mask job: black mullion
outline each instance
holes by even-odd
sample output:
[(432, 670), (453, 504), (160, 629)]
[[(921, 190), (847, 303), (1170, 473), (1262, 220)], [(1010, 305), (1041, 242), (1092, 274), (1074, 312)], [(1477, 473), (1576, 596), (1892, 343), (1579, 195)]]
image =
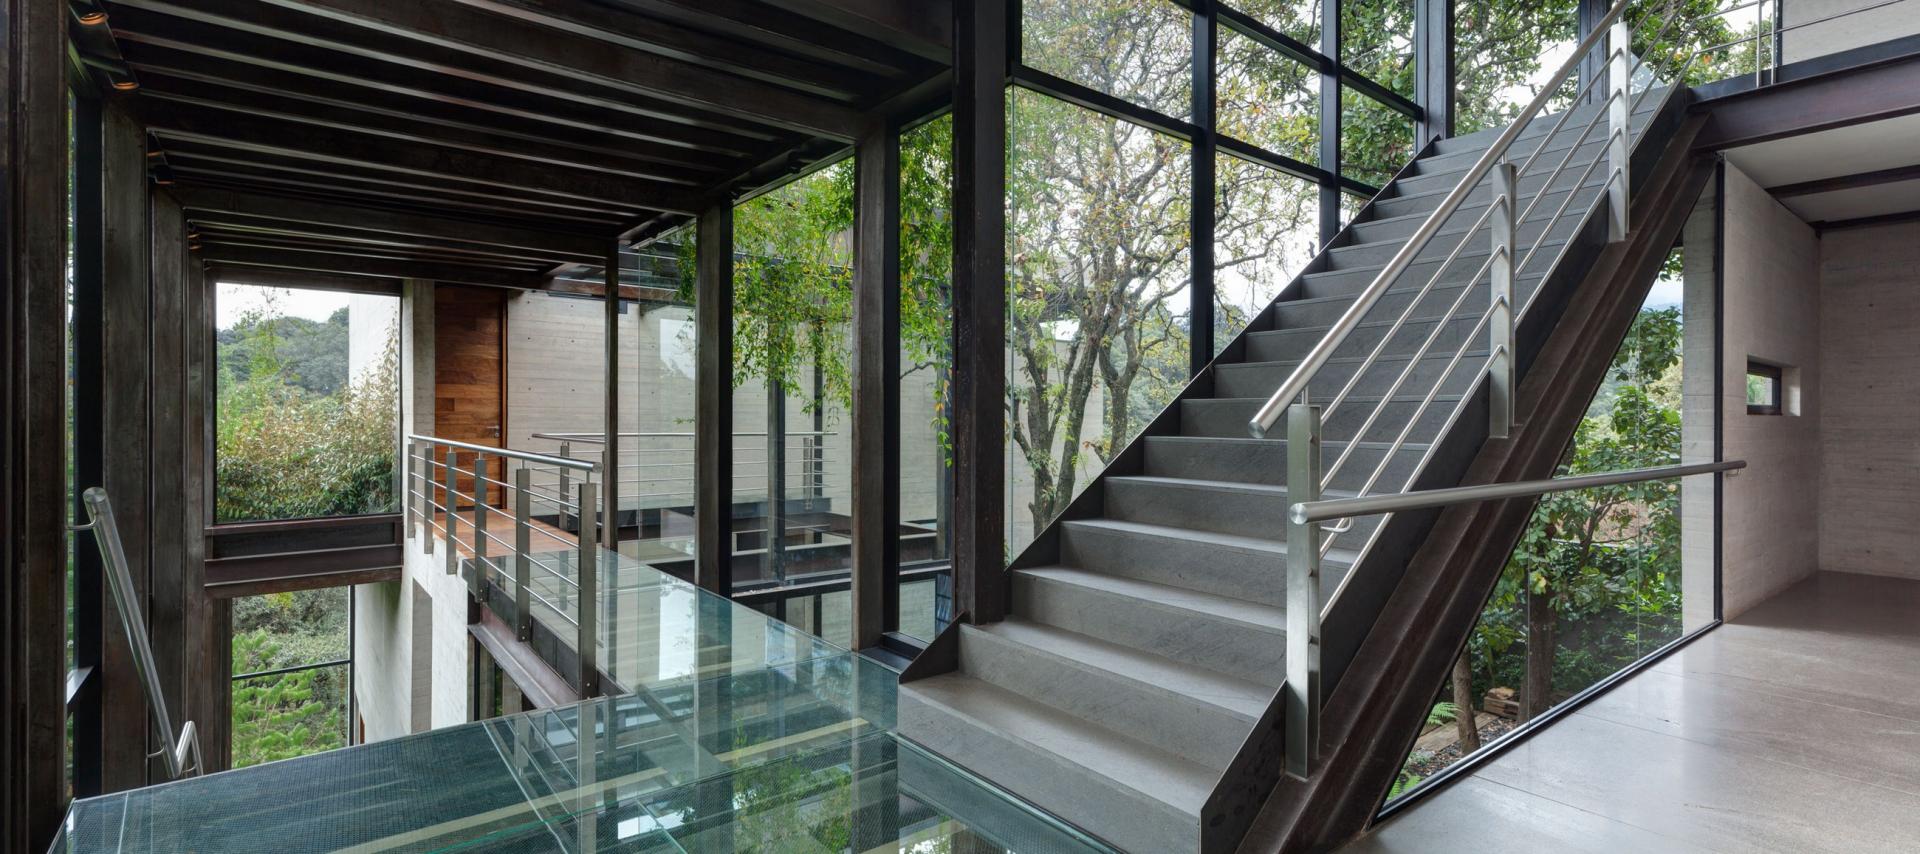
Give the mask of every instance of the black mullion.
[[(103, 300), (102, 103), (87, 93), (74, 92), (74, 209), (72, 325), (72, 429), (74, 433), (72, 516), (74, 524), (86, 523), (89, 517), (79, 495), (83, 489), (103, 483), (103, 365), (102, 324)], [(73, 592), (75, 667), (92, 669), (82, 694), (71, 713), (73, 728), (73, 794), (80, 799), (102, 793), (102, 727), (100, 679), (104, 638), (103, 565), (97, 548), (72, 541), (74, 568)]]
[(1215, 140), (1217, 148), (1240, 158), (1316, 183), (1331, 183), (1340, 180), (1329, 171), (1230, 136), (1217, 135)]
[(1012, 74), (1014, 82), (1021, 87), (1147, 128), (1151, 130), (1192, 143), (1201, 133), (1201, 129), (1192, 123), (1099, 91), (1090, 87), (1023, 65), (1015, 65)]
[[(1321, 76), (1320, 96), (1319, 165), (1335, 178), (1319, 184), (1320, 242), (1324, 246), (1337, 236), (1341, 227), (1340, 192), (1338, 177), (1341, 173), (1341, 75), (1323, 72)], [(1334, 67), (1339, 68), (1341, 55), (1340, 34), (1341, 0), (1323, 0), (1320, 51), (1331, 60)]]
[(1416, 0), (1415, 66), (1416, 70), (1415, 99), (1421, 111), (1416, 139), (1416, 149), (1433, 139), (1453, 137), (1455, 110), (1454, 28), (1453, 0)]
[(1318, 50), (1243, 13), (1227, 7), (1215, 7), (1218, 21), (1239, 33), (1301, 63), (1325, 72), (1336, 69), (1334, 62)]
[(1338, 182), (1342, 190), (1360, 196), (1368, 198), (1378, 195), (1382, 189), (1347, 176), (1339, 176)]
[(1393, 110), (1417, 121), (1422, 117), (1422, 110), (1414, 101), (1358, 72), (1341, 65), (1340, 75), (1345, 85)]
[(1192, 159), (1190, 204), (1191, 264), (1190, 312), (1190, 371), (1196, 375), (1210, 363), (1214, 354), (1215, 248), (1216, 218), (1216, 52), (1217, 22), (1212, 0), (1197, 0), (1192, 8), (1192, 119), (1198, 130), (1190, 150)]

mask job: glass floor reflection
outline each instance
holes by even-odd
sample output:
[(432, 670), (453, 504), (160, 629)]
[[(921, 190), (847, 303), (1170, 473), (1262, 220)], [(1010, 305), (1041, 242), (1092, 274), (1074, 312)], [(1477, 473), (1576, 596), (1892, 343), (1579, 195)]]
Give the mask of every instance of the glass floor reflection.
[[(52, 850), (56, 852), (260, 852), (380, 851), (593, 852), (1096, 852), (1110, 849), (894, 735), (897, 672), (629, 559), (600, 603), (602, 662), (625, 693), (557, 709), (525, 713), (76, 802)], [(555, 601), (544, 621), (579, 605)]]

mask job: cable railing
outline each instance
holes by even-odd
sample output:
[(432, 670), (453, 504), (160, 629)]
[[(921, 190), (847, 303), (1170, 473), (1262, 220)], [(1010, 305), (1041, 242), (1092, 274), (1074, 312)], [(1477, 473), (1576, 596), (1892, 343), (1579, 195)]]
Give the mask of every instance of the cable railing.
[[(524, 643), (532, 638), (535, 601), (574, 629), (577, 670), (574, 683), (586, 697), (599, 692), (597, 620), (601, 597), (597, 563), (601, 554), (597, 531), (618, 523), (614, 508), (597, 499), (604, 469), (594, 462), (409, 433), (404, 471), (407, 538), (420, 537), (425, 554), (433, 555), (437, 541), (444, 550), (446, 574), (458, 574), (467, 560), (469, 590), (477, 600), (488, 597), (488, 582), (497, 579), (514, 596), (515, 634)], [(535, 475), (554, 475), (557, 487), (535, 486)], [(542, 522), (554, 518), (559, 526)], [(509, 534), (494, 529), (501, 524)]]
[[(1629, 0), (1616, 2), (1513, 120), (1475, 161), (1253, 416), (1248, 431), (1262, 439), (1286, 416), (1287, 486), (1291, 500), (1312, 506), (1342, 477), (1358, 484), (1355, 497), (1405, 490), (1433, 451), (1430, 443), (1418, 464), (1405, 468), (1402, 453), (1444, 428), (1425, 418), (1447, 394), (1458, 396), (1445, 426), (1456, 420), (1481, 378), (1488, 383), (1489, 437), (1506, 438), (1513, 427), (1516, 327), (1591, 216), (1605, 215), (1609, 242), (1628, 235), (1632, 152), (1645, 133), (1639, 121), (1663, 111), (1684, 78), (1684, 67), (1661, 86), (1646, 57), (1633, 55), (1631, 29), (1624, 19)], [(1288, 537), (1287, 771), (1303, 778), (1311, 771), (1320, 697), (1320, 624), (1352, 575), (1348, 573), (1322, 606), (1321, 564), (1344, 533), (1366, 537), (1349, 555), (1356, 566), (1386, 526), (1357, 533), (1351, 519), (1338, 527), (1294, 526)], [(1323, 407), (1308, 399), (1309, 388), (1388, 294), (1410, 295), (1357, 365)], [(1323, 427), (1339, 414), (1356, 423), (1329, 467), (1321, 466)], [(1663, 41), (1677, 21), (1677, 0), (1648, 21), (1658, 26), (1648, 43)], [(1487, 205), (1456, 238), (1450, 227), (1480, 192)], [(1538, 132), (1535, 120), (1569, 87), (1572, 104)], [(1476, 245), (1484, 247), (1485, 256), (1465, 279), (1449, 278)], [(1597, 53), (1604, 70), (1571, 87), (1571, 75)], [(1413, 349), (1396, 371), (1388, 351), (1410, 343)], [(1358, 394), (1364, 382), (1386, 379), (1378, 396)], [(1380, 451), (1369, 466), (1356, 455), (1364, 447)], [(1377, 428), (1389, 431), (1383, 443), (1369, 440)], [(1466, 324), (1457, 344), (1441, 343)], [(1469, 306), (1476, 297), (1486, 302), (1477, 313)], [(1522, 181), (1533, 195), (1522, 206)], [(1389, 409), (1405, 417), (1393, 427)], [(1642, 112), (1657, 92), (1653, 111)], [(1532, 151), (1515, 150), (1524, 140)]]
[[(843, 462), (830, 445), (838, 431), (796, 430), (772, 434), (765, 432), (735, 432), (731, 458), (734, 468), (731, 491), (735, 501), (759, 498), (818, 499), (828, 496), (837, 486), (831, 476), (834, 463)], [(612, 465), (619, 501), (645, 509), (692, 505), (696, 477), (693, 442), (695, 432), (624, 432), (617, 434), (619, 460)], [(574, 445), (605, 446), (605, 433), (545, 431), (529, 434), (534, 442), (553, 443), (559, 457), (572, 458), (578, 453)], [(565, 483), (548, 483), (544, 487), (565, 490)], [(765, 440), (771, 437), (780, 440), (744, 443), (740, 440)]]

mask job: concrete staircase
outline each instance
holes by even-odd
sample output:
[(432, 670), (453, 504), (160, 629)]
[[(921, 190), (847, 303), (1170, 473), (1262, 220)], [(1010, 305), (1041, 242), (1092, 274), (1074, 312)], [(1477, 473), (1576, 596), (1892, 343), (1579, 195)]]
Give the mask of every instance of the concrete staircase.
[[(958, 626), (958, 670), (902, 684), (899, 732), (1121, 848), (1137, 852), (1201, 851), (1208, 801), (1283, 682), (1285, 647), (1286, 441), (1249, 439), (1247, 421), (1363, 290), (1498, 134), (1490, 131), (1439, 142), (1401, 173), (1315, 261), (1114, 465), (1012, 565), (1008, 618), (995, 624)], [(1324, 424), (1323, 454), (1328, 464), (1358, 442), (1327, 494), (1353, 494), (1379, 473), (1369, 493), (1405, 490), (1478, 385), (1486, 354), (1485, 333), (1467, 337), (1491, 300), (1488, 278), (1470, 279), (1490, 251), (1487, 229), (1465, 235), (1492, 198), (1486, 181), (1310, 383), (1309, 398), (1326, 402), (1352, 378), (1441, 262), (1466, 237), (1465, 249)], [(1520, 253), (1539, 251), (1515, 283), (1522, 307), (1538, 287), (1602, 199), (1606, 164), (1579, 178), (1585, 165), (1604, 156), (1605, 120), (1573, 145), (1592, 108), (1577, 111), (1520, 182), (1521, 205), (1541, 200), (1519, 229)], [(1323, 605), (1357, 561), (1378, 519), (1365, 519), (1339, 538), (1325, 562)], [(1518, 162), (1538, 148), (1558, 116), (1537, 119), (1511, 150)], [(1570, 167), (1550, 183), (1540, 178), (1570, 153)], [(1411, 362), (1413, 375), (1390, 399), (1384, 395)], [(1431, 355), (1415, 359), (1423, 340), (1438, 329)], [(1363, 436), (1360, 426), (1378, 406), (1386, 409)], [(1649, 98), (1635, 124), (1645, 125), (1658, 98)], [(1406, 443), (1391, 446), (1411, 421)]]

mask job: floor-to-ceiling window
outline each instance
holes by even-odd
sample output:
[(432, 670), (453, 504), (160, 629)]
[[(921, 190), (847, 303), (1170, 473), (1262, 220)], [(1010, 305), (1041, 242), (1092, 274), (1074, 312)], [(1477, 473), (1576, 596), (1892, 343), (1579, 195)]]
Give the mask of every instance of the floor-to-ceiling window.
[[(1186, 385), (1196, 360), (1218, 353), (1291, 281), (1331, 235), (1323, 223), (1345, 223), (1412, 155), (1417, 107), (1408, 96), (1412, 88), (1412, 2), (1341, 11), (1343, 49), (1332, 59), (1316, 48), (1333, 4), (1285, 0), (1184, 4), (1161, 0), (1025, 0), (1019, 7), (1020, 40), (1008, 110), (1007, 556), (1020, 551)], [(1325, 102), (1329, 83), (1339, 103)]]

